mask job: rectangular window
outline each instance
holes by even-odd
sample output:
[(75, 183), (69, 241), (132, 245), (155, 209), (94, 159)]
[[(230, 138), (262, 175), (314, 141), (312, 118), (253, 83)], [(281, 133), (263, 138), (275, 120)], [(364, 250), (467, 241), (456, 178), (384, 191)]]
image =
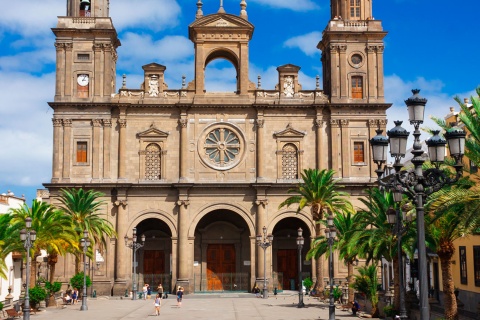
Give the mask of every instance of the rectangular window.
[(356, 20), (360, 19), (360, 14), (361, 0), (350, 0), (350, 19), (352, 19)]
[(362, 142), (354, 142), (354, 163), (364, 163), (364, 143)]
[(352, 90), (351, 94), (353, 99), (362, 99), (363, 97), (363, 78), (360, 76), (354, 76), (350, 79), (352, 79)]
[(460, 266), (460, 280), (461, 284), (467, 284), (467, 270), (466, 247), (464, 246), (459, 246), (459, 250)]
[(89, 61), (90, 59), (90, 55), (88, 54), (79, 53), (77, 56), (77, 59), (80, 61)]
[(87, 163), (87, 142), (82, 141), (78, 141), (77, 143), (76, 156), (76, 162), (79, 163)]
[(480, 287), (480, 246), (473, 246), (473, 250), (474, 266), (474, 276), (475, 286), (476, 286)]

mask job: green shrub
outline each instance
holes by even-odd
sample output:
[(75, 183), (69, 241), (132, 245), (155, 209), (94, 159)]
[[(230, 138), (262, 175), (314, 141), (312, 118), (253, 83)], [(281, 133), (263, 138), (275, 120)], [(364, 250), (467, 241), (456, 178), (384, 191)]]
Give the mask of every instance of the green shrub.
[(47, 291), (49, 296), (51, 296), (55, 294), (55, 293), (60, 291), (62, 286), (61, 282), (56, 282), (50, 283), (52, 282), (46, 282), (45, 284), (45, 288)]
[(303, 280), (303, 285), (305, 286), (306, 290), (309, 290), (313, 285), (313, 281), (308, 277)]
[[(84, 273), (82, 272), (80, 272), (74, 276), (70, 279), (70, 283), (72, 287), (72, 288), (83, 289), (84, 277)], [(91, 281), (89, 276), (87, 274), (86, 279), (86, 286), (87, 288), (91, 286)]]
[(0, 310), (3, 310), (4, 305), (1, 301), (0, 304)]
[(32, 287), (34, 288), (29, 289), (29, 298), (32, 303), (36, 305), (37, 304), (41, 301), (43, 301), (46, 299), (47, 295), (47, 293), (45, 289), (37, 285), (38, 286)]
[(335, 300), (339, 300), (341, 298), (342, 294), (343, 294), (341, 289), (340, 289), (338, 285), (337, 286), (333, 288), (333, 296)]
[(395, 316), (397, 314), (397, 310), (395, 310), (395, 309), (392, 305), (388, 305), (384, 307), (383, 310), (386, 316), (391, 317)]

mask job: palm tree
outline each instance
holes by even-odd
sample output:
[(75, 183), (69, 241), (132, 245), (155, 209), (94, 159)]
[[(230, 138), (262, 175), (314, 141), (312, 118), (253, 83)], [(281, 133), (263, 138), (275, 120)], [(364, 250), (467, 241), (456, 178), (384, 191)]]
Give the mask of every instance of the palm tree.
[(364, 266), (357, 268), (359, 274), (355, 275), (355, 279), (352, 285), (354, 289), (366, 295), (366, 298), (370, 300), (372, 304), (372, 308), (371, 313), (372, 317), (378, 317), (378, 294), (378, 271), (376, 266), (377, 265), (374, 264), (370, 265)]
[(454, 292), (454, 286), (451, 263), (455, 250), (454, 241), (460, 238), (471, 235), (474, 231), (480, 227), (480, 196), (477, 190), (466, 189), (460, 185), (455, 187), (445, 187), (436, 193), (431, 195), (429, 202), (426, 203), (427, 222), (430, 222), (428, 232), (434, 243), (430, 246), (437, 254), (441, 262), (445, 311), (445, 319), (450, 320), (454, 320), (458, 319), (458, 313), (456, 299)]
[(10, 235), (11, 233), (9, 229), (10, 227), (11, 214), (0, 214), (0, 277), (6, 279), (7, 279), (7, 272), (8, 272), (5, 260), (7, 256), (10, 252), (8, 252), (4, 249), (6, 242), (10, 241)]
[[(338, 184), (339, 180), (333, 178), (335, 172), (332, 170), (305, 169), (301, 175), (303, 182), (299, 183), (296, 187), (288, 190), (288, 193), (292, 193), (297, 194), (289, 197), (279, 205), (279, 208), (288, 207), (294, 204), (298, 205), (297, 214), (306, 207), (310, 207), (310, 212), (314, 221), (318, 222), (323, 219), (325, 212), (336, 212), (350, 208), (352, 206), (346, 198), (350, 195), (346, 192), (337, 191), (340, 187)], [(324, 286), (323, 275), (323, 259), (319, 256), (316, 261), (316, 279), (315, 290), (319, 292), (323, 291)], [(316, 223), (316, 237), (321, 236), (321, 224)]]
[[(106, 247), (106, 238), (116, 237), (116, 233), (114, 227), (111, 222), (104, 218), (101, 212), (104, 201), (98, 200), (105, 194), (91, 190), (86, 191), (81, 188), (72, 188), (70, 189), (62, 189), (60, 195), (59, 199), (62, 205), (59, 208), (71, 218), (74, 226), (74, 230), (77, 235), (78, 239), (83, 238), (83, 231), (87, 230), (89, 235), (90, 241), (92, 245), (90, 255), (93, 255), (95, 251), (92, 249), (97, 247), (101, 250)], [(77, 250), (75, 253), (75, 267), (76, 273), (80, 272), (80, 258), (81, 252)]]
[[(63, 253), (64, 251), (60, 246), (68, 246), (75, 247), (77, 242), (75, 237), (72, 236), (72, 224), (70, 218), (54, 207), (47, 203), (33, 200), (31, 208), (26, 204), (19, 208), (8, 210), (11, 217), (11, 226), (9, 230), (10, 234), (9, 241), (4, 248), (5, 252), (24, 251), (23, 243), (20, 239), (20, 230), (25, 229), (25, 221), (28, 216), (32, 219), (32, 224), (31, 229), (36, 230), (36, 238), (31, 249), (31, 256), (33, 262), (40, 255), (42, 249), (57, 253)], [(31, 263), (30, 285), (35, 286), (37, 263)]]
[[(395, 203), (391, 192), (382, 191), (377, 188), (366, 190), (368, 199), (358, 198), (364, 204), (364, 209), (360, 209), (355, 216), (354, 223), (357, 229), (352, 234), (350, 241), (347, 245), (355, 247), (359, 255), (367, 259), (367, 263), (371, 261), (378, 262), (383, 258), (393, 263), (394, 277), (394, 304), (396, 309), (400, 310), (400, 288), (399, 277), (400, 267), (398, 261), (398, 257), (397, 244), (398, 238), (392, 227), (388, 222), (387, 213), (390, 210), (394, 210), (397, 204)], [(413, 222), (409, 227), (405, 229), (402, 235), (402, 251), (413, 257), (413, 246), (415, 242), (416, 230), (415, 224)]]
[[(348, 273), (347, 276), (347, 281), (350, 285), (353, 280), (353, 268), (358, 252), (357, 247), (353, 245), (350, 245), (350, 240), (354, 231), (356, 231), (355, 223), (353, 218), (354, 212), (353, 208), (347, 210), (338, 212), (334, 218), (334, 225), (337, 231), (337, 236), (338, 240), (334, 243), (333, 248), (339, 251), (339, 255), (344, 261), (347, 266)], [(327, 240), (322, 234), (321, 236), (313, 240), (311, 248), (307, 254), (307, 259), (315, 258), (316, 259), (328, 252), (329, 248)], [(348, 302), (353, 304), (354, 300), (354, 289), (350, 286), (348, 289)], [(327, 223), (324, 219), (320, 221), (326, 227)]]

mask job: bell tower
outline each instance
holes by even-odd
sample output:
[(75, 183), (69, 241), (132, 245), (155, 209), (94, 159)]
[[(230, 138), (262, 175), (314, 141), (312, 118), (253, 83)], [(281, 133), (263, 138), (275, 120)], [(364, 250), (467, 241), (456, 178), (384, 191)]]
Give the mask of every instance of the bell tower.
[(106, 102), (115, 91), (116, 66), (117, 56), (116, 48), (121, 45), (109, 14), (109, 0), (67, 0), (67, 15), (58, 17), (57, 27), (52, 29), (56, 37), (56, 81), (55, 102), (64, 102), (87, 101)]
[(381, 21), (374, 19), (372, 13), (372, 0), (331, 0), (331, 18), (323, 33), (323, 37), (317, 47), (322, 51), (323, 79), (323, 90), (330, 98), (332, 103), (384, 103), (384, 93), (383, 56), (384, 46), (383, 39), (387, 33), (383, 30)]

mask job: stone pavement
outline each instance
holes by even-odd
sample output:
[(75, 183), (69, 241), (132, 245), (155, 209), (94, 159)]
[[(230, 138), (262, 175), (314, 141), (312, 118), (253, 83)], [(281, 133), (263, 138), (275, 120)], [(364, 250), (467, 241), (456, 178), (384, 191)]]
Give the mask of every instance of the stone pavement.
[[(306, 308), (297, 308), (298, 295), (293, 292), (285, 292), (276, 296), (271, 296), (267, 299), (256, 298), (253, 294), (242, 293), (238, 294), (203, 294), (185, 295), (181, 308), (177, 307), (176, 298), (173, 294), (162, 301), (161, 314), (158, 318), (154, 314), (153, 299), (147, 300), (134, 300), (105, 297), (100, 297), (87, 300), (88, 311), (79, 311), (81, 304), (68, 305), (63, 308), (49, 308), (45, 311), (30, 315), (32, 320), (86, 320), (127, 319), (178, 319), (187, 320), (192, 319), (207, 320), (315, 320), (328, 319), (328, 305), (308, 296), (304, 298)], [(353, 316), (351, 312), (336, 309), (336, 319), (343, 320), (359, 320), (358, 316)]]

